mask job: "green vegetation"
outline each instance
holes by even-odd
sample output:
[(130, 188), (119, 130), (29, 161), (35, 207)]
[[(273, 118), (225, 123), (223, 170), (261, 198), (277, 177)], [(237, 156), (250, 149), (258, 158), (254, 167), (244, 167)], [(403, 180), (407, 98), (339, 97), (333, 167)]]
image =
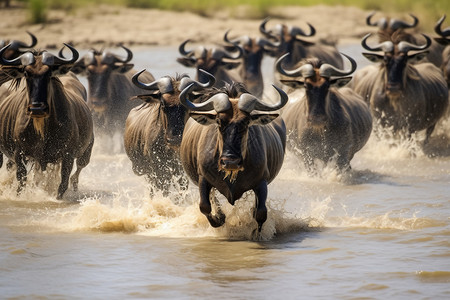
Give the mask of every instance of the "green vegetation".
[(78, 8), (94, 4), (105, 4), (147, 9), (151, 8), (168, 10), (183, 11), (189, 11), (206, 16), (213, 16), (216, 12), (224, 9), (228, 9), (233, 17), (242, 17), (242, 14), (237, 13), (242, 6), (246, 6), (245, 17), (252, 18), (261, 18), (268, 15), (272, 7), (290, 5), (305, 6), (320, 5), (336, 5), (353, 6), (368, 10), (377, 10), (389, 13), (402, 12), (410, 12), (416, 14), (419, 18), (423, 26), (428, 26), (434, 22), (445, 13), (450, 13), (450, 1), (446, 0), (417, 0), (413, 1), (409, 0), (186, 0), (96, 0), (21, 0), (19, 1), (27, 3), (30, 11), (31, 22), (35, 23), (40, 22), (45, 22), (47, 9), (63, 9), (68, 11), (72, 11)]

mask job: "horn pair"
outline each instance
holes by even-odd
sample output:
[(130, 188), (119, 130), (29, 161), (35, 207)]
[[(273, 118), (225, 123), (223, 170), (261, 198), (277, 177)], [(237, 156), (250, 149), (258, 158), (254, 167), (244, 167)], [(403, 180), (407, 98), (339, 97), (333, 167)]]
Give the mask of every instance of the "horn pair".
[[(144, 69), (137, 73), (132, 76), (132, 82), (138, 87), (145, 90), (151, 90), (155, 91), (158, 90), (163, 93), (167, 93), (173, 91), (172, 82), (170, 78), (166, 76), (147, 84), (139, 81), (139, 76), (146, 70)], [(200, 72), (204, 73), (208, 77), (208, 81), (206, 83), (202, 83), (189, 78), (185, 77), (180, 80), (180, 90), (184, 90), (187, 86), (192, 85), (199, 88), (208, 88), (213, 86), (215, 82), (215, 77), (211, 74), (201, 69), (200, 68)]]
[[(223, 112), (231, 108), (231, 104), (228, 95), (225, 93), (220, 93), (216, 94), (206, 101), (205, 102), (196, 104), (191, 102), (188, 98), (194, 87), (194, 83), (192, 83), (188, 86), (181, 92), (179, 97), (182, 104), (189, 109), (195, 111), (209, 111), (214, 110), (217, 112)], [(275, 105), (269, 105), (263, 102), (256, 97), (248, 93), (245, 93), (240, 96), (238, 104), (239, 109), (247, 112), (248, 114), (254, 110), (265, 111), (274, 111), (282, 108), (288, 101), (288, 97), (286, 93), (280, 89), (273, 85), (274, 88), (276, 89), (280, 96), (280, 100)]]
[[(281, 57), (276, 61), (276, 70), (281, 74), (290, 77), (301, 77), (306, 78), (314, 76), (315, 73), (314, 68), (311, 64), (305, 64), (296, 69), (292, 70), (285, 70), (282, 66), (282, 61), (291, 54), (287, 53)], [(351, 65), (350, 70), (344, 71), (346, 70), (341, 70), (329, 64), (324, 63), (320, 66), (319, 71), (319, 75), (326, 78), (332, 77), (347, 76), (353, 73), (356, 69), (357, 65), (354, 59), (349, 56), (345, 54), (341, 53), (344, 56), (350, 61)]]
[[(364, 49), (368, 50), (369, 51), (377, 51), (390, 52), (394, 51), (394, 46), (393, 42), (389, 41), (386, 41), (372, 47), (368, 46), (367, 41), (368, 38), (370, 37), (371, 33), (369, 33), (363, 38), (361, 43)], [(426, 39), (426, 43), (423, 45), (417, 45), (404, 41), (399, 42), (398, 44), (398, 48), (400, 52), (416, 51), (424, 50), (428, 48), (431, 44), (431, 40), (427, 35), (423, 34), (421, 35)]]
[[(56, 56), (48, 52), (44, 52), (42, 55), (42, 63), (50, 66), (57, 65), (70, 64), (75, 62), (79, 58), (79, 54), (77, 50), (73, 47), (68, 44), (64, 43), (64, 45), (70, 49), (72, 53), (72, 58), (66, 59), (63, 57)], [(21, 65), (29, 65), (35, 62), (34, 54), (30, 52), (27, 52), (12, 60), (8, 60), (3, 57), (4, 52), (12, 45), (10, 44), (0, 50), (0, 63), (4, 65), (18, 66)]]
[(382, 18), (379, 20), (375, 22), (372, 21), (372, 17), (374, 16), (376, 12), (372, 11), (366, 18), (366, 24), (369, 26), (377, 26), (382, 29), (386, 29), (388, 27), (393, 30), (411, 28), (416, 27), (419, 21), (417, 17), (412, 14), (408, 14), (413, 18), (413, 23), (408, 23), (404, 21), (391, 18), (389, 24), (387, 24), (387, 20), (386, 18)]

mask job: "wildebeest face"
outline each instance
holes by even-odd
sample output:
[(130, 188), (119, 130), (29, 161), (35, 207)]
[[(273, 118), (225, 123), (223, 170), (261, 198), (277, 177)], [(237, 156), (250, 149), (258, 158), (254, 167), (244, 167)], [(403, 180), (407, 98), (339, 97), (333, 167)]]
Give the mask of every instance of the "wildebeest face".
[(107, 65), (99, 63), (100, 64), (93, 64), (89, 65), (86, 69), (87, 73), (87, 77), (89, 89), (88, 105), (94, 113), (102, 113), (106, 111), (107, 107), (107, 87), (110, 76), (113, 70)]
[(47, 88), (50, 80), (51, 72), (49, 66), (40, 64), (36, 64), (34, 65), (29, 65), (25, 67), (24, 72), (25, 79), (27, 83), (27, 88), (29, 101), (27, 113), (33, 118), (43, 118), (48, 117), (49, 113), (49, 109), (47, 101), (48, 92)]
[(313, 77), (305, 79), (305, 85), (307, 104), (308, 113), (307, 114), (307, 121), (309, 125), (317, 128), (321, 128), (325, 125), (327, 120), (326, 113), (326, 99), (329, 89), (330, 85), (329, 81), (322, 77), (318, 76), (317, 77)]
[(407, 55), (404, 53), (399, 53), (398, 55), (394, 55), (390, 53), (386, 53), (384, 57), (384, 63), (386, 70), (386, 93), (393, 96), (397, 95), (402, 92), (403, 86), (403, 79), (406, 67), (407, 61)]
[(162, 95), (161, 100), (161, 107), (163, 119), (163, 123), (165, 134), (165, 139), (168, 145), (173, 148), (177, 148), (180, 146), (185, 125), (189, 116), (186, 112), (186, 108), (180, 103), (178, 98), (178, 94), (175, 95), (167, 93)]
[(225, 178), (230, 177), (231, 183), (236, 179), (238, 172), (244, 170), (243, 162), (245, 158), (247, 150), (247, 145), (249, 126), (254, 125), (265, 125), (269, 123), (273, 120), (278, 117), (278, 114), (251, 114), (237, 108), (238, 99), (229, 99), (233, 106), (226, 111), (215, 114), (194, 112), (189, 115), (200, 124), (205, 125), (216, 124), (219, 136), (217, 145), (219, 154), (218, 165), (218, 169), (225, 172)]

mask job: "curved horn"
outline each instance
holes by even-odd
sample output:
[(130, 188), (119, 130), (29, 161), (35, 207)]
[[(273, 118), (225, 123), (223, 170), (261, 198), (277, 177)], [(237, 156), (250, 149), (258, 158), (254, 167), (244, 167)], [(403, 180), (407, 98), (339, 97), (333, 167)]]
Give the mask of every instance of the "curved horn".
[(309, 35), (308, 33), (307, 35), (301, 28), (297, 27), (296, 26), (291, 28), (290, 33), (291, 36), (296, 36), (298, 35), (306, 37), (310, 37), (315, 35), (316, 31), (314, 27), (309, 23), (307, 23), (309, 27), (310, 31)]
[(363, 48), (369, 51), (377, 51), (392, 52), (394, 49), (394, 44), (390, 41), (386, 41), (379, 44), (373, 47), (369, 47), (367, 44), (367, 40), (371, 34), (372, 33), (370, 33), (363, 37), (361, 44), (362, 44)]
[(351, 65), (351, 69), (348, 71), (341, 70), (329, 64), (322, 64), (320, 67), (319, 72), (320, 76), (324, 77), (341, 76), (347, 76), (351, 74), (356, 70), (357, 66), (356, 61), (349, 56), (343, 53), (340, 54), (344, 56), (350, 61)]
[(280, 100), (275, 105), (269, 105), (263, 102), (255, 96), (248, 93), (245, 93), (240, 96), (238, 103), (238, 108), (243, 111), (250, 113), (254, 110), (265, 111), (274, 111), (282, 108), (288, 101), (288, 97), (286, 93), (282, 90), (274, 85), (271, 85), (276, 89), (280, 96)]
[(127, 57), (125, 59), (121, 59), (121, 58), (114, 54), (113, 55), (114, 59), (115, 57), (116, 62), (119, 62), (124, 64), (129, 62), (133, 58), (133, 54), (131, 50), (126, 47), (122, 45), (118, 45), (122, 48), (127, 52)]
[(445, 13), (438, 21), (435, 26), (434, 29), (437, 34), (443, 37), (449, 37), (450, 35), (450, 27), (447, 27), (443, 32), (441, 28), (441, 27), (446, 17)]
[[(228, 33), (232, 30), (230, 29), (226, 31), (223, 38), (226, 43), (236, 46), (240, 43), (240, 40), (239, 39), (235, 39), (232, 41), (229, 40), (228, 35)], [(249, 39), (248, 36), (247, 39)]]
[(72, 58), (68, 59), (66, 59), (63, 57), (56, 56), (48, 52), (44, 52), (42, 55), (42, 63), (49, 66), (56, 65), (70, 64), (75, 62), (79, 57), (79, 54), (77, 50), (73, 47), (68, 44), (64, 43), (64, 45), (70, 49), (72, 53)]
[(274, 35), (267, 31), (266, 31), (265, 27), (266, 23), (270, 20), (270, 17), (266, 17), (261, 23), (259, 27), (259, 29), (260, 33), (261, 33), (268, 38), (269, 38), (273, 39), (278, 40), (278, 37)]
[(180, 80), (179, 89), (181, 91), (182, 91), (193, 82), (195, 85), (193, 89), (208, 88), (212, 87), (215, 83), (216, 80), (214, 76), (208, 72), (202, 69), (199, 69), (199, 72), (205, 74), (208, 79), (208, 81), (204, 83), (194, 80), (188, 77), (185, 77)]
[(408, 14), (413, 18), (413, 23), (409, 24), (401, 20), (391, 19), (389, 25), (390, 29), (394, 30), (408, 28), (412, 28), (416, 26), (419, 22), (418, 18), (412, 14)]
[(188, 51), (185, 50), (185, 46), (189, 41), (190, 43), (190, 39), (185, 40), (183, 43), (180, 44), (179, 49), (179, 53), (183, 55), (184, 56), (189, 56), (193, 51), (194, 50)]
[(146, 69), (143, 69), (132, 76), (132, 81), (134, 85), (142, 89), (147, 90), (159, 90), (158, 84), (158, 80), (152, 82), (147, 84), (141, 82), (138, 78), (142, 73), (146, 71)]
[(369, 26), (374, 26), (372, 27), (379, 26), (380, 21), (376, 22), (373, 23), (371, 19), (372, 19), (372, 18), (376, 13), (376, 11), (372, 11), (366, 18), (366, 24)]
[(431, 38), (424, 34), (422, 34), (426, 40), (426, 44), (422, 45), (415, 45), (411, 43), (404, 41), (400, 42), (398, 45), (398, 47), (399, 51), (404, 52), (412, 51), (417, 50), (424, 50), (428, 48), (431, 44), (432, 43)]
[(182, 91), (179, 96), (180, 102), (186, 107), (191, 110), (196, 111), (208, 111), (215, 110), (218, 112), (222, 112), (232, 107), (228, 97), (225, 93), (220, 93), (216, 94), (206, 101), (202, 103), (196, 104), (192, 103), (188, 98), (189, 93), (193, 90), (195, 83), (192, 83)]
[(27, 44), (21, 41), (13, 41), (12, 43), (12, 47), (13, 49), (26, 48), (33, 48), (37, 43), (37, 39), (33, 34), (28, 31), (26, 31), (29, 36), (30, 34), (31, 40), (31, 44), (27, 45)]
[(290, 53), (286, 53), (277, 60), (275, 64), (276, 70), (281, 74), (290, 77), (304, 77), (304, 78), (313, 76), (314, 74), (314, 69), (312, 65), (310, 64), (305, 64), (294, 70), (285, 70), (282, 66), (282, 62), (286, 57), (290, 55)]
[(11, 45), (11, 44), (6, 45), (8, 46), (3, 47), (0, 51), (0, 64), (5, 65), (16, 66), (33, 64), (35, 61), (34, 55), (30, 52), (27, 52), (14, 59), (10, 60), (5, 59), (3, 56), (5, 52)]

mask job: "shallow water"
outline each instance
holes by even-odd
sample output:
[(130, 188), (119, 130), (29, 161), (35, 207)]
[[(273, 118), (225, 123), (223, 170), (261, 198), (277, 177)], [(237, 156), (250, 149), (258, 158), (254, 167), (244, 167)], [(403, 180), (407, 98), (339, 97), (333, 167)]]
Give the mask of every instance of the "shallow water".
[[(254, 234), (256, 224), (252, 217), (253, 195), (249, 193), (232, 207), (219, 197), (228, 220), (222, 228), (213, 229), (198, 209), (198, 192), (193, 183), (186, 194), (150, 199), (145, 180), (133, 174), (130, 161), (124, 153), (105, 151), (120, 143), (120, 135), (111, 140), (97, 136), (91, 163), (81, 172), (79, 193), (68, 191), (64, 201), (57, 201), (55, 196), (58, 179), (48, 178), (47, 174), (31, 175), (26, 190), (17, 197), (15, 178), (3, 167), (0, 171), (0, 298), (13, 299), (108, 299), (168, 298), (185, 299), (303, 299), (446, 299), (450, 297), (450, 156), (427, 157), (414, 143), (393, 146), (390, 139), (379, 140), (372, 137), (366, 147), (354, 157), (350, 174), (342, 176), (326, 166), (318, 177), (309, 178), (297, 159), (289, 152), (279, 176), (269, 185), (268, 218), (259, 237)], [(135, 49), (136, 69), (147, 68), (157, 77), (182, 73), (193, 75), (193, 71), (176, 64), (177, 48)], [(440, 129), (445, 139), (432, 138), (430, 150), (448, 149), (448, 125), (444, 124)], [(355, 57), (361, 66), (365, 63), (359, 55), (359, 46), (344, 46), (342, 51)], [(265, 77), (270, 78), (274, 60), (264, 60)]]

